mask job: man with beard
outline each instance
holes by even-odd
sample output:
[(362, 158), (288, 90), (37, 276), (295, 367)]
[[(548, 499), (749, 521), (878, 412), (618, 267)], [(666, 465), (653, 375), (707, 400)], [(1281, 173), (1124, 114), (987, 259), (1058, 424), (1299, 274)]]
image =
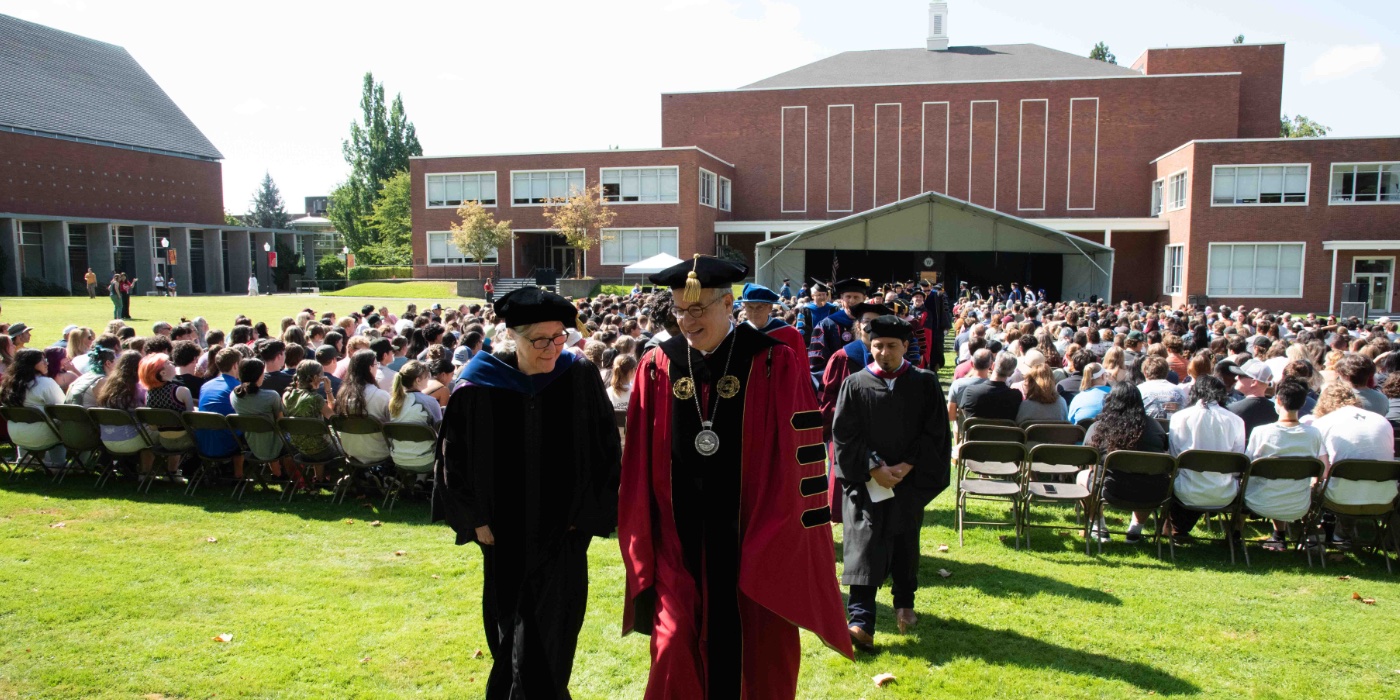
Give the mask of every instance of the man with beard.
[(674, 312), (682, 333), (645, 354), (636, 373), (628, 415), (619, 512), (619, 539), (627, 578), (623, 631), (651, 634), (651, 666), (646, 699), (741, 698), (795, 698), (800, 656), (798, 627), (811, 630), (844, 656), (852, 653), (836, 584), (820, 420), (810, 391), (803, 385), (802, 358), (782, 343), (748, 325), (731, 324), (732, 284), (746, 276), (746, 266), (699, 254), (694, 259), (651, 276), (654, 283), (675, 289)]
[(619, 437), (599, 370), (581, 356), (562, 350), (569, 329), (576, 328), (577, 312), (562, 296), (529, 286), (499, 298), (494, 311), (509, 329), (502, 334), (515, 346), (513, 352), (475, 354), (464, 372), (465, 385), (451, 395), (441, 428), (432, 519), (445, 520), (457, 532), (457, 544), (477, 542), (483, 554), (483, 620), (493, 663), (484, 694), (488, 699), (569, 698), (568, 683), (588, 595), (587, 549), (593, 537), (606, 537), (615, 529), (620, 451)]
[(842, 383), (834, 419), (835, 459), (842, 491), (844, 566), (842, 583), (851, 586), (848, 607), (850, 636), (856, 647), (873, 651), (876, 616), (876, 591), (888, 575), (893, 578), (893, 600), (898, 628), (904, 634), (917, 623), (914, 604), (919, 558), (919, 536), (925, 507), (949, 484), (950, 435), (942, 409), (943, 396), (936, 373), (912, 366), (904, 357), (913, 326), (894, 316), (886, 315), (863, 322), (873, 361)]

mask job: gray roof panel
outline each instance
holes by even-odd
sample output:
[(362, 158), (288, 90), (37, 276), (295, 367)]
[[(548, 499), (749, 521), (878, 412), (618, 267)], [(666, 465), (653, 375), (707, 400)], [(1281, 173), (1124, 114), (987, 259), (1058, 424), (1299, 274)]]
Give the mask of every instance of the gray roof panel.
[(224, 157), (124, 48), (0, 14), (0, 125), (78, 138), (213, 159)]
[(1015, 44), (990, 46), (955, 46), (941, 52), (922, 49), (898, 49), (844, 52), (744, 86), (739, 89), (764, 89), (919, 83), (1117, 77), (1137, 76), (1142, 74), (1132, 69), (1033, 44)]

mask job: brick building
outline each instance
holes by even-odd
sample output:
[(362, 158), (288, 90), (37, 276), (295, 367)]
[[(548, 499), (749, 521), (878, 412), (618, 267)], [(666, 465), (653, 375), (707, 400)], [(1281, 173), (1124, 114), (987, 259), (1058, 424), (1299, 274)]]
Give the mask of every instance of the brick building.
[(245, 293), (250, 272), (257, 271), (262, 289), (269, 289), (271, 278), (263, 248), (276, 238), (291, 245), (296, 231), (224, 225), (220, 153), (125, 49), (0, 14), (0, 97), (0, 248), (4, 267), (0, 274), (0, 295), (23, 295), (25, 284), (82, 292), (84, 274), (90, 266), (104, 285), (115, 269), (141, 279), (138, 292), (146, 291), (157, 273), (173, 277), (182, 293)]
[[(637, 151), (637, 164), (658, 153), (703, 153), (715, 167), (680, 162), (678, 200), (668, 206), (619, 210), (619, 227), (666, 226), (676, 229), (679, 256), (731, 247), (762, 266), (755, 277), (772, 284), (776, 268), (807, 278), (826, 278), (838, 254), (840, 274), (883, 280), (929, 277), (984, 285), (1020, 281), (1060, 293), (1183, 303), (1190, 294), (1218, 301), (1324, 311), (1353, 277), (1372, 285), (1376, 312), (1392, 308), (1394, 260), (1374, 252), (1400, 247), (1399, 209), (1363, 205), (1400, 204), (1400, 138), (1278, 140), (1285, 50), (1281, 43), (1145, 50), (1131, 66), (1118, 66), (1035, 45), (948, 46), (948, 3), (931, 3), (927, 48), (845, 52), (733, 90), (665, 94), (661, 96), (662, 151)], [(927, 247), (883, 251), (832, 238), (834, 220), (869, 221), (871, 212), (906, 211), (927, 191), (983, 211), (984, 221), (1006, 215), (1070, 235), (1062, 243), (1090, 242), (1113, 249), (1103, 288), (1069, 285), (1063, 256), (1007, 249), (976, 225), (962, 230), (957, 252), (933, 249), (932, 217)], [(574, 168), (591, 185), (612, 171), (622, 154), (605, 152), (415, 159), (414, 261), (422, 275), (459, 273), (427, 263), (426, 234), (445, 229), (454, 212), (428, 209), (418, 189), (437, 175), (470, 170), (510, 184), (517, 168)], [(695, 186), (701, 168), (725, 167), (728, 207), (691, 218), (704, 190)], [(522, 249), (487, 265), (502, 277), (523, 277), (547, 259)], [(595, 277), (615, 278), (642, 250), (590, 259), (587, 270)], [(525, 231), (540, 226), (524, 209), (499, 212)], [(1212, 200), (1214, 184), (1236, 187), (1229, 202)], [(1245, 254), (1260, 283), (1243, 285)], [(1286, 242), (1287, 247), (1230, 246), (1261, 241)], [(809, 245), (814, 236), (794, 234), (820, 231), (824, 247)], [(1306, 193), (1281, 193), (1306, 179)], [(961, 205), (939, 198), (940, 212)]]

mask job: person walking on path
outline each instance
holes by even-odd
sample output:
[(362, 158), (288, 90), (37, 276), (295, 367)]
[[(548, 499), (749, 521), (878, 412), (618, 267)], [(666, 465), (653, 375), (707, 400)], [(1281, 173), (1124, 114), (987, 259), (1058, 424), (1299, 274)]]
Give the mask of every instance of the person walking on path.
[(90, 299), (95, 298), (95, 294), (97, 281), (97, 276), (89, 266), (84, 276), (84, 279)]

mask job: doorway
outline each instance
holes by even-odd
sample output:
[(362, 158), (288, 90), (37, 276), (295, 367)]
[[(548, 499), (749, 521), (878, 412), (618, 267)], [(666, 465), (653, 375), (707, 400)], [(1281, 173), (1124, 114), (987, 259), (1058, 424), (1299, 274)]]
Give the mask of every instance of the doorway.
[(1353, 259), (1353, 282), (1363, 284), (1366, 290), (1368, 301), (1368, 312), (1372, 314), (1388, 314), (1391, 310), (1391, 297), (1394, 257), (1361, 257)]

